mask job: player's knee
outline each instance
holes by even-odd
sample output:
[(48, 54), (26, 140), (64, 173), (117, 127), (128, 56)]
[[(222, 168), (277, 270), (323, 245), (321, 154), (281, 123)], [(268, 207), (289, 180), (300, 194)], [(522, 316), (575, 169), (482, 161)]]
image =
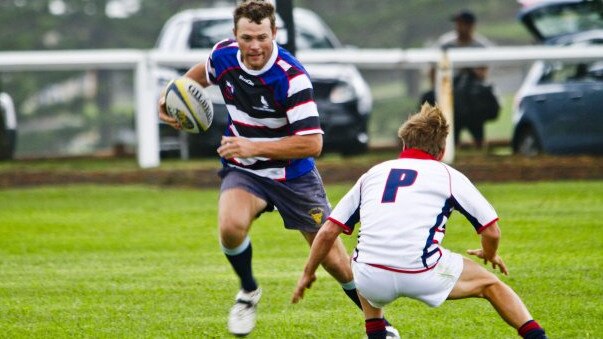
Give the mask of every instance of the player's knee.
[(230, 216), (225, 216), (219, 218), (219, 228), (220, 238), (223, 245), (235, 245), (243, 240), (247, 233), (249, 223), (244, 221), (239, 218), (235, 218)]
[(506, 285), (499, 279), (495, 275), (491, 275), (493, 276), (488, 280), (485, 283), (481, 293), (481, 297), (485, 298), (489, 300), (490, 300), (496, 295), (503, 289), (504, 289)]

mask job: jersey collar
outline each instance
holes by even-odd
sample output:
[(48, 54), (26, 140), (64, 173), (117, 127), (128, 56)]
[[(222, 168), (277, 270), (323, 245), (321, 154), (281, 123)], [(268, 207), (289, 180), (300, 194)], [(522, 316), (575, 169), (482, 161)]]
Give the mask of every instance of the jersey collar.
[(242, 70), (249, 74), (254, 76), (258, 76), (262, 74), (271, 68), (274, 64), (277, 58), (278, 54), (278, 47), (277, 43), (273, 39), (273, 48), (272, 53), (268, 61), (264, 67), (262, 69), (258, 70), (253, 70), (246, 67), (243, 62), (241, 57), (241, 53), (240, 48), (237, 52), (237, 60)]
[(414, 148), (407, 148), (409, 149), (404, 149), (400, 154), (399, 158), (410, 158), (428, 160), (435, 160), (437, 159), (428, 153), (422, 150)]

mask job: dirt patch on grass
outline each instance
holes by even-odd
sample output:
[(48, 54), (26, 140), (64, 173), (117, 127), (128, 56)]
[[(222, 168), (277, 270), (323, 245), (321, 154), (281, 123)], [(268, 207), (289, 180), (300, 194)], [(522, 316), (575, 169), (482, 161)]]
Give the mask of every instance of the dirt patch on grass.
[[(603, 180), (603, 156), (570, 156), (562, 157), (544, 156), (529, 158), (514, 156), (474, 155), (463, 155), (456, 158), (453, 166), (465, 174), (474, 182), (542, 181), (565, 180)], [(189, 169), (142, 169), (118, 171), (84, 170), (64, 170), (8, 169), (0, 172), (0, 188), (21, 187), (29, 187), (41, 185), (58, 185), (87, 183), (96, 184), (143, 184), (165, 186), (210, 188), (219, 186), (219, 180), (216, 168)], [(340, 161), (326, 161), (318, 160), (317, 164), (325, 183), (353, 182), (372, 166), (385, 159), (373, 159), (366, 161), (348, 161), (344, 158)]]

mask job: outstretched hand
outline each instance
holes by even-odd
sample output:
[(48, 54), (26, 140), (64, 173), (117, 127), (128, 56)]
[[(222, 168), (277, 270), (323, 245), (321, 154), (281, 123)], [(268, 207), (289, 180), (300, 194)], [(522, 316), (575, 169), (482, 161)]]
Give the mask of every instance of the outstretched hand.
[(297, 284), (296, 288), (293, 294), (291, 301), (293, 304), (298, 303), (302, 298), (303, 300), (305, 290), (310, 288), (313, 283), (316, 279), (316, 275), (314, 274), (310, 275), (304, 274), (299, 280)]
[(501, 257), (497, 255), (490, 259), (485, 258), (482, 249), (471, 249), (467, 250), (467, 254), (474, 255), (481, 259), (483, 258), (485, 266), (489, 261), (492, 265), (492, 269), (499, 269), (501, 273), (505, 274), (503, 275), (508, 275), (508, 270)]

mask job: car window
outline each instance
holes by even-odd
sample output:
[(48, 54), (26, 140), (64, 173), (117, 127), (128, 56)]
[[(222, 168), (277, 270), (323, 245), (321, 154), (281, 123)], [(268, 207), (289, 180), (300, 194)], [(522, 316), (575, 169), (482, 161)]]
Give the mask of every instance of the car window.
[(603, 29), (603, 10), (601, 1), (585, 1), (580, 3), (547, 6), (536, 9), (530, 15), (533, 21), (533, 24), (540, 34), (546, 38), (587, 31), (597, 29)]
[(204, 48), (207, 49), (211, 48), (218, 42), (222, 40), (233, 36), (232, 30), (233, 24), (231, 19), (215, 19), (211, 20), (201, 20), (193, 22), (192, 29), (189, 39), (189, 47), (193, 49), (199, 48), (200, 49)]
[(603, 62), (601, 61), (597, 61), (588, 66), (588, 77), (596, 81), (603, 82)]
[(332, 44), (327, 38), (326, 36), (316, 34), (313, 32), (306, 30), (302, 27), (296, 26), (296, 47), (299, 49), (331, 49), (335, 47)]
[(545, 65), (542, 75), (539, 81), (540, 84), (561, 84), (571, 82), (603, 81), (603, 65), (600, 61), (594, 62), (568, 63), (559, 62), (550, 62)]
[(570, 80), (576, 73), (576, 65), (569, 64), (565, 64), (561, 62), (550, 62), (545, 65), (543, 73), (538, 83), (545, 84), (557, 84), (564, 83)]

